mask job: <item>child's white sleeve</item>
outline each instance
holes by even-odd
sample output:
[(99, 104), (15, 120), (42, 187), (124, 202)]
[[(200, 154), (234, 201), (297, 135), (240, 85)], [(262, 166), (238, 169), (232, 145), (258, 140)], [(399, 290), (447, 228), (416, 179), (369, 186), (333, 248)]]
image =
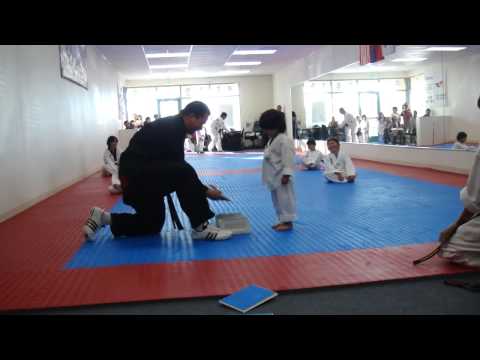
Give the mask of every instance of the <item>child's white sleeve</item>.
[(283, 168), (282, 175), (288, 175), (292, 176), (294, 174), (295, 154), (295, 150), (294, 145), (292, 140), (288, 138), (285, 138), (281, 145), (281, 161)]

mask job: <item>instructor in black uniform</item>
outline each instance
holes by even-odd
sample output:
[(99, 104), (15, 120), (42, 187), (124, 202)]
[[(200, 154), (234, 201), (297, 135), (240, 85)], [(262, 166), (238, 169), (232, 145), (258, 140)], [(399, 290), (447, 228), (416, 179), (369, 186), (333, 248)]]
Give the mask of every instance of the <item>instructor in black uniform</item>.
[(95, 240), (95, 233), (100, 227), (109, 224), (114, 237), (157, 234), (162, 230), (165, 218), (164, 196), (167, 197), (174, 224), (182, 228), (169, 194), (175, 191), (182, 208), (191, 222), (193, 239), (222, 240), (229, 238), (233, 232), (220, 229), (207, 222), (216, 215), (210, 210), (207, 198), (214, 200), (224, 199), (220, 190), (202, 184), (192, 166), (185, 161), (184, 150), (185, 136), (201, 129), (211, 113), (205, 103), (196, 101), (187, 105), (178, 115), (155, 120), (137, 132), (130, 141), (129, 145), (120, 158), (119, 173), (123, 191), (123, 202), (135, 208), (136, 214), (123, 213), (111, 214), (97, 207), (92, 208), (83, 229), (84, 233), (89, 240)]

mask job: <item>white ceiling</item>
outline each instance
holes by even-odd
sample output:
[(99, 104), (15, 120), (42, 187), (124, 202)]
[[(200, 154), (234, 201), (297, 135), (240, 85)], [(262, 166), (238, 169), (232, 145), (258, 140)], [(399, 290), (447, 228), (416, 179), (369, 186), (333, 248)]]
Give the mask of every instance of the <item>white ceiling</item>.
[[(261, 75), (272, 74), (285, 65), (303, 57), (318, 49), (321, 45), (97, 45), (96, 47), (112, 65), (116, 68), (118, 72), (128, 80), (141, 79), (195, 77), (226, 76), (230, 75), (225, 71), (250, 70), (249, 73), (240, 75), (229, 73), (234, 76), (251, 75)], [(163, 53), (166, 52), (190, 52), (190, 57), (172, 58), (146, 58), (145, 53)], [(261, 49), (276, 49), (277, 53), (270, 55), (250, 55), (240, 56), (231, 54), (236, 50), (258, 50)], [(254, 66), (225, 66), (226, 61), (261, 61), (262, 65)], [(148, 64), (153, 65), (188, 64), (188, 69), (150, 69)]]

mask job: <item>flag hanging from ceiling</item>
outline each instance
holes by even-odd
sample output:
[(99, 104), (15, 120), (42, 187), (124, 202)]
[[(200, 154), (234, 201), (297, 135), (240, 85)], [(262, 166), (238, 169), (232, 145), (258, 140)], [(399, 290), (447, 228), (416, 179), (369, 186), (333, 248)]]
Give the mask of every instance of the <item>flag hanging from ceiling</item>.
[(360, 65), (365, 65), (365, 64), (377, 62), (384, 59), (382, 45), (360, 45)]

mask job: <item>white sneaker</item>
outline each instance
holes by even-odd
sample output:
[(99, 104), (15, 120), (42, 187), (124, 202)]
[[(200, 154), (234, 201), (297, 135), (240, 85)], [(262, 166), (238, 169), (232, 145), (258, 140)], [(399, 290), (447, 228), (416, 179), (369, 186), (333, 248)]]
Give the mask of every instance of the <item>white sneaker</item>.
[(122, 193), (122, 189), (120, 185), (114, 184), (116, 185), (110, 185), (108, 188), (109, 192), (113, 195), (121, 194)]
[(93, 207), (90, 211), (90, 215), (86, 221), (83, 227), (83, 231), (85, 235), (87, 238), (87, 240), (94, 241), (95, 237), (95, 233), (103, 226), (101, 219), (102, 219), (102, 215), (104, 211), (103, 209), (97, 207)]
[(195, 240), (201, 240), (199, 239), (208, 240), (224, 240), (230, 238), (232, 235), (232, 231), (223, 229), (221, 229), (210, 224), (209, 224), (201, 231), (197, 231), (194, 229), (192, 229), (192, 239)]

